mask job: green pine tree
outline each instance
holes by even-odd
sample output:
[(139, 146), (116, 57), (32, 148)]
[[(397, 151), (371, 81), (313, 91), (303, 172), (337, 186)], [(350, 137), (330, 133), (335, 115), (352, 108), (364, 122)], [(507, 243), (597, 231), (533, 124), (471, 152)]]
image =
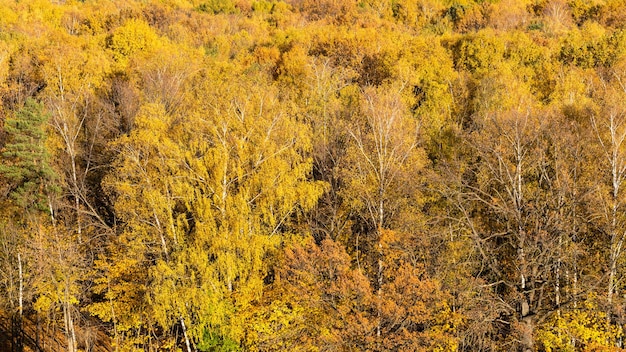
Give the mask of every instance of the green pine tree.
[(13, 116), (5, 120), (4, 129), (7, 134), (7, 142), (1, 153), (0, 175), (10, 186), (9, 196), (13, 199), (16, 205), (24, 209), (34, 209), (43, 211), (47, 208), (46, 203), (48, 196), (53, 190), (52, 182), (55, 178), (55, 174), (49, 163), (49, 156), (45, 147), (46, 137), (45, 126), (49, 117), (44, 111), (43, 105), (30, 98), (25, 101), (25, 106)]

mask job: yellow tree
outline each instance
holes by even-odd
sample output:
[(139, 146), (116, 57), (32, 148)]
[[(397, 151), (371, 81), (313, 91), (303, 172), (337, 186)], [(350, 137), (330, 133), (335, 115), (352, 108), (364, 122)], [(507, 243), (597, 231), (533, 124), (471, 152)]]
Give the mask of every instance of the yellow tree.
[[(107, 229), (107, 225), (96, 209), (88, 182), (94, 172), (94, 145), (96, 141), (95, 135), (101, 132), (97, 130), (103, 123), (103, 113), (94, 113), (94, 101), (95, 91), (100, 88), (105, 76), (109, 72), (110, 64), (103, 48), (98, 47), (85, 38), (75, 38), (63, 33), (56, 33), (55, 38), (40, 54), (42, 74), (46, 82), (46, 88), (43, 92), (42, 97), (51, 113), (50, 123), (54, 132), (51, 147), (63, 176), (63, 186), (67, 201), (72, 203), (74, 214), (72, 221), (80, 244), (83, 240), (84, 227), (91, 226)], [(89, 131), (89, 126), (96, 126), (94, 131)]]
[[(279, 244), (293, 216), (314, 204), (321, 191), (320, 186), (307, 180), (311, 170), (309, 130), (281, 107), (274, 88), (263, 82), (262, 78), (250, 73), (245, 79), (235, 80), (215, 77), (207, 87), (200, 75), (195, 83), (198, 106), (187, 106), (185, 115), (168, 113), (163, 104), (146, 104), (136, 118), (134, 131), (116, 143), (120, 151), (115, 170), (106, 181), (107, 187), (115, 196), (117, 218), (124, 223), (124, 229), (111, 249), (111, 257), (100, 261), (104, 275), (98, 288), (110, 301), (93, 305), (93, 311), (106, 320), (116, 322), (117, 327), (144, 339), (142, 329), (160, 326), (165, 333), (172, 327), (181, 328), (188, 348), (209, 349), (219, 345), (227, 349), (236, 347), (243, 335), (242, 314), (261, 293), (266, 269), (264, 259), (268, 250)], [(132, 273), (141, 273), (140, 279), (129, 282)], [(126, 259), (116, 262), (116, 251)], [(131, 303), (139, 309), (127, 313)]]
[[(584, 195), (590, 191), (584, 179), (589, 171), (581, 159), (590, 151), (582, 151), (586, 124), (580, 124), (580, 116), (564, 116), (561, 111), (541, 107), (531, 95), (527, 85), (511, 76), (503, 67), (498, 73), (487, 74), (480, 83), (475, 103), (477, 107), (468, 141), (475, 158), (466, 165), (459, 193), (456, 194), (460, 211), (459, 217), (474, 244), (476, 256), (483, 268), (478, 276), (492, 285), (493, 294), (500, 297), (492, 323), (496, 327), (498, 317), (507, 317), (507, 323), (513, 328), (510, 343), (525, 351), (534, 349), (543, 338), (542, 325), (546, 320), (557, 321), (563, 316), (573, 319), (577, 301), (587, 299), (580, 295), (577, 277), (578, 246), (584, 232), (582, 208)], [(595, 332), (603, 333), (607, 330), (600, 325)], [(552, 132), (558, 126), (559, 134)]]
[[(32, 241), (34, 260), (37, 264), (40, 275), (36, 285), (38, 297), (35, 303), (37, 311), (48, 315), (49, 320), (54, 320), (52, 312), (62, 310), (68, 350), (73, 351), (79, 348), (80, 328), (78, 321), (83, 321), (79, 307), (86, 291), (81, 288), (87, 268), (91, 265), (90, 251), (95, 248), (98, 236), (110, 229), (94, 205), (93, 183), (94, 138), (89, 138), (100, 131), (88, 131), (88, 126), (98, 126), (102, 124), (102, 113), (91, 114), (94, 110), (92, 102), (96, 92), (108, 71), (109, 65), (104, 49), (85, 36), (70, 35), (61, 28), (50, 30), (49, 41), (30, 54), (37, 60), (41, 76), (46, 85), (38, 95), (50, 113), (49, 125), (51, 133), (46, 148), (52, 155), (55, 167), (59, 175), (58, 186), (62, 192), (51, 203), (51, 223), (42, 221), (31, 230), (38, 235), (38, 241)], [(40, 260), (40, 253), (55, 253), (44, 260)]]
[(623, 215), (624, 204), (624, 188), (623, 183), (626, 178), (626, 112), (621, 103), (626, 95), (626, 89), (623, 70), (617, 65), (605, 79), (598, 80), (597, 93), (601, 98), (597, 99), (598, 109), (591, 112), (591, 124), (595, 139), (595, 150), (598, 156), (596, 163), (598, 167), (593, 199), (591, 203), (595, 210), (593, 214), (594, 224), (604, 236), (608, 254), (606, 272), (608, 276), (608, 282), (606, 288), (606, 298), (609, 306), (608, 315), (620, 310), (619, 306), (623, 304), (618, 295), (623, 275), (620, 264), (623, 260), (624, 254), (623, 246), (626, 239), (626, 234), (623, 229), (626, 220)]
[(355, 77), (355, 72), (348, 68), (336, 67), (329, 58), (319, 57), (311, 60), (309, 64), (311, 75), (306, 79), (307, 84), (305, 94), (309, 97), (301, 108), (304, 115), (313, 132), (312, 154), (314, 166), (314, 177), (327, 183), (328, 187), (311, 213), (311, 219), (309, 223), (315, 237), (319, 239), (329, 237), (335, 240), (350, 241), (345, 237), (349, 235), (351, 222), (349, 218), (350, 210), (340, 193), (343, 182), (341, 165), (345, 162), (347, 132), (346, 125), (347, 121), (343, 118), (344, 112), (352, 107), (342, 99), (342, 93), (348, 93), (346, 99), (350, 100), (353, 87), (348, 82)]
[[(170, 172), (179, 169), (182, 152), (169, 136), (174, 133), (171, 128), (172, 118), (166, 114), (162, 105), (149, 103), (141, 108), (136, 118), (134, 131), (116, 142), (120, 155), (115, 165), (116, 170), (120, 170), (105, 180), (105, 188), (110, 191), (115, 198), (115, 210), (119, 221), (124, 221), (124, 228), (110, 246), (108, 256), (101, 259), (96, 265), (104, 272), (105, 276), (97, 281), (96, 292), (105, 294), (106, 301), (93, 304), (90, 310), (106, 321), (111, 321), (114, 325), (114, 333), (117, 345), (140, 343), (145, 343), (141, 330), (147, 328), (146, 333), (153, 333), (153, 318), (148, 305), (149, 282), (151, 278), (150, 268), (157, 264), (157, 259), (169, 263), (172, 249), (177, 243), (177, 235), (180, 230), (176, 228), (172, 190), (175, 175)], [(145, 348), (152, 348), (149, 344)]]
[[(208, 291), (223, 294), (223, 300), (231, 305), (230, 323), (215, 321), (206, 310), (212, 308), (206, 305), (197, 307), (209, 319), (199, 321), (199, 327), (210, 336), (218, 332), (237, 341), (242, 337), (242, 313), (249, 309), (251, 301), (260, 295), (266, 268), (264, 260), (267, 251), (281, 242), (283, 233), (289, 228), (293, 216), (312, 207), (321, 193), (321, 185), (308, 180), (312, 168), (310, 130), (290, 114), (290, 106), (280, 104), (276, 89), (254, 73), (242, 80), (214, 81), (204, 105), (199, 111), (207, 111), (195, 116), (197, 127), (189, 131), (191, 136), (197, 135), (199, 129), (203, 138), (193, 138), (189, 143), (190, 148), (185, 159), (190, 168), (194, 199), (189, 201), (187, 207), (192, 214), (195, 230), (194, 241), (189, 243), (190, 254), (180, 259), (189, 261), (186, 265), (196, 269), (199, 282), (215, 286), (211, 289), (196, 291), (199, 296)], [(204, 253), (210, 261), (199, 261), (193, 253)]]
[[(359, 267), (361, 260), (373, 277), (375, 290), (378, 298), (376, 336), (379, 341), (383, 333), (382, 302), (386, 262), (383, 248), (383, 230), (398, 228), (403, 224), (412, 227), (419, 223), (415, 218), (419, 201), (419, 173), (426, 162), (424, 152), (418, 145), (420, 135), (418, 121), (410, 117), (398, 91), (390, 87), (372, 88), (368, 87), (363, 90), (361, 113), (355, 117), (348, 128), (351, 144), (347, 151), (345, 177), (351, 183), (343, 189), (344, 196), (359, 213), (361, 228), (355, 235), (356, 260)], [(364, 258), (359, 257), (362, 251), (368, 255)]]

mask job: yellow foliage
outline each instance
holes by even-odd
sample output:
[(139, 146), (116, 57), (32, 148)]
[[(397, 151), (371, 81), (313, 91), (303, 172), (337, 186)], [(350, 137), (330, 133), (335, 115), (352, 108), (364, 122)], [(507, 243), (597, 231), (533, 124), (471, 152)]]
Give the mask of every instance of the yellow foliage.
[[(38, 219), (42, 226), (20, 235), (47, 260), (32, 263), (31, 307), (41, 313), (53, 313), (67, 306), (83, 309), (84, 285), (90, 285), (95, 302), (84, 309), (113, 327), (120, 350), (178, 349), (182, 322), (197, 349), (304, 350), (383, 350), (387, 342), (397, 350), (462, 350), (458, 337), (468, 331), (492, 343), (509, 332), (497, 320), (512, 324), (519, 287), (519, 273), (528, 277), (524, 284), (544, 291), (535, 322), (549, 316), (537, 336), (544, 349), (603, 348), (623, 337), (591, 299), (549, 315), (555, 297), (566, 299), (575, 273), (581, 289), (597, 288), (608, 269), (601, 264), (587, 272), (586, 264), (617, 249), (617, 278), (623, 276), (621, 247), (608, 245), (600, 207), (619, 204), (620, 191), (611, 196), (600, 147), (587, 141), (613, 137), (589, 128), (590, 115), (607, 118), (623, 114), (621, 88), (625, 74), (624, 0), (387, 0), (231, 0), (108, 0), (96, 1), (0, 0), (0, 119), (8, 119), (29, 97), (42, 101), (51, 115), (46, 149), (53, 154), (63, 192), (48, 199), (56, 220)], [(503, 305), (475, 318), (463, 316), (447, 291), (470, 303), (476, 285), (493, 292), (479, 299)], [(450, 239), (438, 246), (440, 226), (450, 226)], [(284, 245), (311, 232), (317, 237), (296, 245)], [(0, 199), (8, 194), (10, 185), (0, 176)], [(584, 159), (578, 164), (563, 145)], [(375, 330), (380, 320), (384, 334), (378, 339)], [(535, 228), (522, 235), (520, 228), (533, 224)], [(514, 155), (513, 139), (524, 152)], [(563, 283), (557, 296), (553, 282)], [(545, 265), (533, 260), (540, 252)], [(569, 136), (570, 123), (579, 135)]]
[(7, 32), (10, 28), (18, 22), (19, 18), (18, 12), (15, 11), (11, 6), (14, 1), (6, 0), (2, 0), (0, 3), (0, 27), (3, 31)]
[(583, 70), (578, 68), (573, 68), (567, 71), (563, 70), (556, 78), (556, 85), (552, 94), (552, 99), (566, 107), (583, 107), (592, 103), (592, 101), (589, 96), (589, 87), (581, 77), (587, 76)]
[(560, 351), (603, 350), (608, 351), (622, 337), (623, 333), (620, 326), (609, 323), (605, 313), (601, 311), (595, 302), (595, 298), (593, 294), (587, 297), (587, 299), (579, 303), (580, 307), (561, 310), (555, 312), (549, 320), (544, 323), (537, 333), (537, 340), (547, 352)]
[(454, 46), (454, 59), (456, 67), (467, 70), (473, 74), (480, 76), (494, 71), (498, 69), (504, 52), (504, 44), (500, 38), (491, 30), (483, 30), (473, 34), (467, 35), (459, 39)]
[(305, 49), (298, 45), (293, 47), (288, 51), (282, 54), (281, 59), (277, 68), (277, 72), (284, 81), (297, 87), (301, 86), (306, 80), (308, 75), (310, 75), (308, 64), (308, 57)]
[(574, 65), (583, 68), (589, 68), (605, 66), (611, 66), (624, 52), (625, 46), (623, 33), (619, 31), (611, 32), (604, 27), (594, 22), (587, 22), (579, 29), (574, 29), (568, 32), (561, 42), (560, 60), (565, 63)]
[(157, 48), (160, 39), (154, 30), (144, 21), (136, 19), (132, 19), (127, 21), (124, 25), (116, 29), (108, 40), (108, 46), (113, 52), (115, 58), (118, 62), (122, 63), (126, 62), (134, 56), (132, 55), (149, 53)]
[(514, 29), (522, 26), (528, 24), (531, 13), (528, 12), (529, 7), (533, 4), (531, 0), (503, 0), (494, 3), (490, 8), (489, 19), (489, 24), (496, 29), (505, 31)]
[[(238, 342), (244, 335), (244, 314), (261, 295), (265, 270), (265, 254), (281, 242), (282, 228), (287, 225), (291, 215), (312, 207), (321, 192), (321, 186), (306, 179), (311, 167), (309, 129), (279, 109), (274, 87), (265, 84), (260, 78), (250, 75), (248, 82), (215, 79), (197, 86), (195, 94), (201, 94), (205, 98), (188, 107), (184, 116), (169, 110), (162, 102), (145, 104), (136, 115), (134, 131), (115, 142), (121, 153), (115, 165), (117, 169), (105, 182), (106, 188), (116, 196), (116, 208), (119, 218), (126, 222), (127, 237), (120, 240), (132, 256), (157, 256), (155, 263), (147, 267), (143, 279), (154, 284), (152, 288), (144, 287), (145, 294), (137, 298), (150, 310), (149, 318), (141, 312), (133, 312), (142, 326), (152, 320), (164, 329), (184, 319), (192, 338), (203, 342), (207, 331)], [(105, 269), (111, 279), (124, 262)], [(133, 237), (144, 244), (145, 248), (130, 246)], [(156, 70), (163, 76), (166, 71), (157, 67), (146, 71)], [(114, 285), (124, 288), (126, 278)], [(133, 298), (129, 297), (117, 296), (116, 302)], [(111, 293), (120, 289), (108, 288)]]

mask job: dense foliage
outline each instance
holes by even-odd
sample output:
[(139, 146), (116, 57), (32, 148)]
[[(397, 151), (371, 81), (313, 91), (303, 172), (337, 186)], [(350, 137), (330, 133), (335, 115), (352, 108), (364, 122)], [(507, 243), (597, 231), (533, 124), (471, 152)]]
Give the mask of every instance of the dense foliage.
[(626, 0), (89, 0), (80, 1), (0, 0), (0, 340), (0, 350), (67, 351), (616, 351), (624, 347), (626, 312)]

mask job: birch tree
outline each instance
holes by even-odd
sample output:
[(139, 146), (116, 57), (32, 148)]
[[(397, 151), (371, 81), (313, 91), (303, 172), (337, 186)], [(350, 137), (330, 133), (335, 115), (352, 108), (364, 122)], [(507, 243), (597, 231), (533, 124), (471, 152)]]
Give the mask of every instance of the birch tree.
[[(383, 326), (380, 303), (383, 295), (385, 261), (383, 247), (383, 231), (397, 225), (398, 216), (405, 207), (416, 200), (409, 197), (416, 195), (419, 171), (425, 163), (423, 151), (419, 146), (419, 123), (407, 115), (407, 111), (398, 92), (384, 88), (366, 88), (363, 93), (361, 116), (356, 116), (348, 131), (352, 143), (348, 150), (346, 176), (351, 182), (344, 190), (345, 197), (351, 201), (352, 207), (360, 210), (359, 216), (362, 223), (362, 229), (355, 234), (357, 263), (371, 259), (371, 263), (364, 263), (373, 277), (373, 286), (377, 292), (379, 303), (377, 309), (378, 321), (375, 334), (379, 339), (383, 333)], [(361, 252), (365, 252), (365, 257), (361, 257)]]
[[(282, 110), (273, 88), (252, 75), (250, 82), (212, 81), (219, 86), (198, 85), (198, 91), (204, 98), (200, 106), (189, 106), (185, 115), (169, 114), (161, 104), (146, 104), (137, 116), (135, 130), (117, 142), (120, 152), (115, 171), (106, 181), (107, 189), (115, 195), (117, 216), (125, 225), (111, 249), (110, 257), (99, 262), (103, 274), (98, 289), (114, 303), (102, 302), (92, 306), (92, 311), (139, 340), (125, 342), (152, 349), (159, 345), (149, 343), (144, 329), (178, 327), (184, 336), (187, 349), (206, 349), (216, 345), (226, 349), (236, 348), (243, 334), (244, 317), (252, 301), (262, 293), (265, 271), (264, 262), (267, 252), (279, 244), (294, 215), (312, 207), (321, 191), (321, 186), (308, 180), (311, 169), (309, 130)], [(133, 273), (141, 274), (130, 283)], [(119, 261), (113, 260), (117, 254), (122, 256)], [(128, 310), (127, 303), (137, 308)]]

